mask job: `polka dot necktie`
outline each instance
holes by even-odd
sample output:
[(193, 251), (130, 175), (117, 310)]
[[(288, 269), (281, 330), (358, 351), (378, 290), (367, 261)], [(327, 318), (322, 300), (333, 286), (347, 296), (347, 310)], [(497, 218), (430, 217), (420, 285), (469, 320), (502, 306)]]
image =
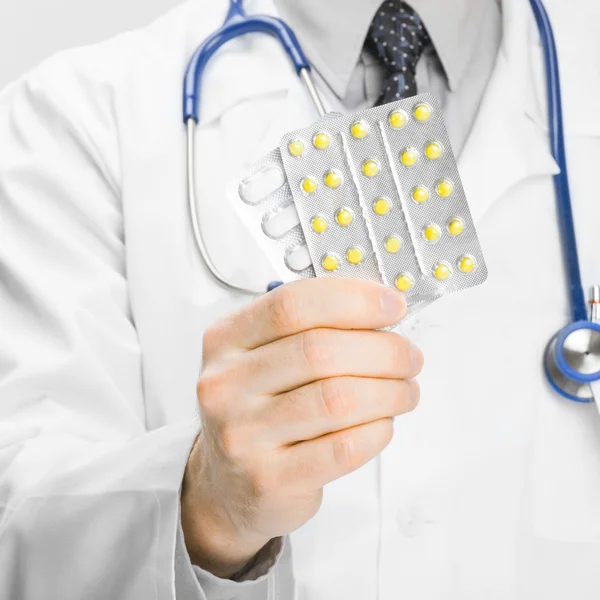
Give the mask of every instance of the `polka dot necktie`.
[(383, 91), (377, 103), (379, 105), (415, 95), (417, 91), (415, 74), (417, 64), (425, 48), (432, 42), (418, 14), (406, 3), (400, 0), (386, 0), (377, 11), (369, 30), (365, 44), (367, 48), (376, 54), (382, 62), (385, 70), (385, 77)]

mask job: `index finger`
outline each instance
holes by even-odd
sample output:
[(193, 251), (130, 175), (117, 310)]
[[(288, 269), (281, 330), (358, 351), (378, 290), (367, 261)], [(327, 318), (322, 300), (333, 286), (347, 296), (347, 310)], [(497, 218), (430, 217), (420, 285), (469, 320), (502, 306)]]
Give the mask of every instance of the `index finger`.
[(294, 334), (311, 329), (322, 327), (342, 329), (375, 329), (394, 325), (406, 315), (406, 304), (403, 294), (391, 288), (372, 281), (346, 278), (312, 278), (289, 283), (281, 286), (254, 301), (227, 319), (219, 333), (220, 342), (238, 348), (253, 349)]

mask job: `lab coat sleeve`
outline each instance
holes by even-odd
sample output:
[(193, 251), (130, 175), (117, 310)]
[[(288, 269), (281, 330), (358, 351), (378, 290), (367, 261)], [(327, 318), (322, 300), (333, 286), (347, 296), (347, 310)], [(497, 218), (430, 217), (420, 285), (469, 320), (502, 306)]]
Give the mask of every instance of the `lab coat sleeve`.
[(178, 597), (186, 598), (195, 596), (188, 595), (188, 587), (192, 579), (189, 574), (194, 573), (196, 584), (208, 600), (263, 600), (267, 599), (288, 600), (293, 599), (293, 585), (291, 549), (288, 537), (273, 539), (262, 549), (251, 563), (250, 568), (233, 581), (220, 578), (190, 563), (185, 545), (181, 528), (178, 531), (176, 554), (176, 571), (177, 593)]
[[(79, 72), (59, 56), (0, 93), (0, 566), (0, 598), (76, 600), (98, 598), (217, 599), (201, 587), (178, 533), (181, 483), (188, 455), (199, 428), (199, 420), (170, 424), (152, 431), (146, 430), (139, 344), (129, 307), (120, 193), (119, 136), (115, 118), (114, 85), (102, 82), (102, 67), (87, 59)], [(254, 582), (231, 583), (227, 597), (233, 600), (257, 599), (249, 589)]]

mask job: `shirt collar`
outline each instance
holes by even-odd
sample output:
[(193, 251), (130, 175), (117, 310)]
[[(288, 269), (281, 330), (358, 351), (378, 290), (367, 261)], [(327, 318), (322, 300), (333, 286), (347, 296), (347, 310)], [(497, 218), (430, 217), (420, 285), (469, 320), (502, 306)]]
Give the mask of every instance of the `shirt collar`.
[[(295, 32), (310, 62), (326, 81), (338, 97), (344, 98), (353, 72), (360, 57), (368, 30), (375, 14), (383, 0), (275, 0), (278, 12)], [(496, 0), (409, 0), (409, 4), (418, 12), (426, 27), (447, 76), (450, 90), (456, 89), (466, 71), (477, 44), (480, 23), (485, 11), (491, 9), (497, 13), (500, 21)]]

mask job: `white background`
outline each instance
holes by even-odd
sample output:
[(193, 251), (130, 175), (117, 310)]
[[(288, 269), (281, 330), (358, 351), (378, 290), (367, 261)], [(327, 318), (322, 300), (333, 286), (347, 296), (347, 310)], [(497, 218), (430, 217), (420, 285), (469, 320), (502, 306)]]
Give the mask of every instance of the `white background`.
[(171, 8), (182, 2), (182, 0), (0, 0), (0, 89), (24, 72), (28, 70), (50, 55), (65, 48), (97, 42), (121, 32), (143, 26)]

